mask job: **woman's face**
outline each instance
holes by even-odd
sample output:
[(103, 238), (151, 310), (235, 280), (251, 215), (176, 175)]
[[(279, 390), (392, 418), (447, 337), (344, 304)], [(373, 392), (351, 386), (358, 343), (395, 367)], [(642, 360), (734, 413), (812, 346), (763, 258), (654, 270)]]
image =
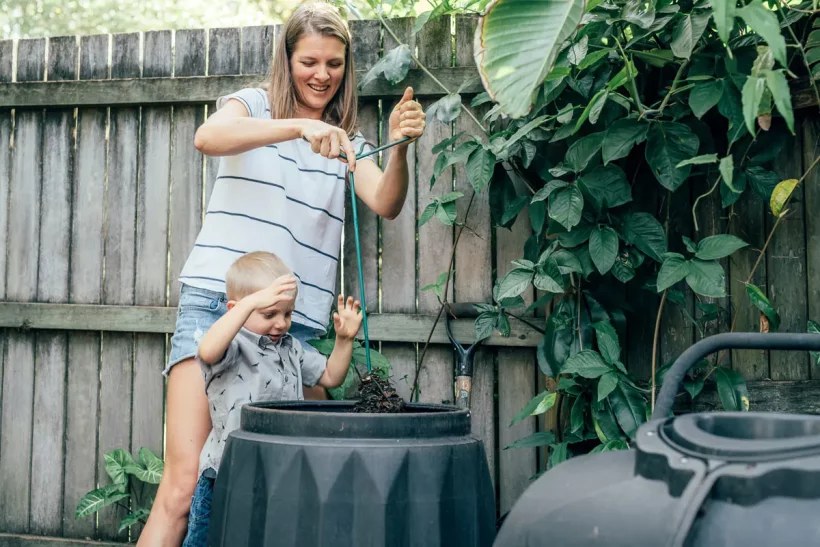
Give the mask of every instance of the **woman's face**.
[(301, 104), (296, 116), (320, 119), (327, 105), (337, 92), (343, 80), (345, 72), (345, 46), (342, 41), (334, 37), (327, 37), (314, 34), (308, 34), (301, 37), (297, 42), (290, 60), (290, 67), (294, 83)]

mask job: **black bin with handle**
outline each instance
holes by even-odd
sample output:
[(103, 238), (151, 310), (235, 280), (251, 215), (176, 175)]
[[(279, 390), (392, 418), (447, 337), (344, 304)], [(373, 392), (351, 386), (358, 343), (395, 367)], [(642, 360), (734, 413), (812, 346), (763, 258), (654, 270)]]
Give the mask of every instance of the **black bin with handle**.
[(721, 349), (820, 350), (820, 334), (783, 334), (731, 333), (711, 336), (687, 349), (667, 373), (651, 420), (638, 429), (633, 449), (585, 455), (567, 461), (544, 474), (521, 496), (508, 515), (495, 540), (494, 547), (595, 547), (751, 547), (755, 546), (804, 547), (820, 544), (820, 416), (757, 412), (710, 412), (670, 417), (672, 405), (685, 372), (702, 358)]
[(229, 436), (215, 485), (208, 545), (217, 547), (399, 547), (490, 547), (495, 537), (495, 501), (485, 452), (481, 441), (471, 435), (469, 410), (442, 405), (408, 403), (406, 413), (380, 414), (351, 413), (353, 402), (335, 401), (294, 401), (288, 402), (248, 404), (241, 409), (241, 428)]

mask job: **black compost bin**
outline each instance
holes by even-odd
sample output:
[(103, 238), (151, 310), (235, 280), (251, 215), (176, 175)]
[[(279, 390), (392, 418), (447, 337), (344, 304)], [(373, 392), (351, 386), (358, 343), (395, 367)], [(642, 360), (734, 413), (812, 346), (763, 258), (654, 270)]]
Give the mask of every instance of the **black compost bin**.
[(668, 417), (683, 374), (703, 356), (727, 348), (820, 350), (820, 335), (757, 334), (737, 333), (710, 337), (689, 348), (666, 374), (652, 420), (639, 428), (631, 450), (593, 454), (574, 458), (545, 473), (521, 496), (508, 515), (494, 543), (495, 547), (587, 546), (630, 547), (716, 546), (725, 547), (806, 547), (820, 544), (820, 416), (753, 412), (714, 412)]
[(341, 401), (293, 402), (249, 404), (242, 408), (241, 429), (230, 434), (215, 485), (209, 545), (225, 547), (395, 547), (491, 547), (495, 534), (495, 502), (483, 444), (470, 433), (470, 411), (442, 405), (408, 404), (405, 414), (359, 414), (350, 412), (354, 403)]

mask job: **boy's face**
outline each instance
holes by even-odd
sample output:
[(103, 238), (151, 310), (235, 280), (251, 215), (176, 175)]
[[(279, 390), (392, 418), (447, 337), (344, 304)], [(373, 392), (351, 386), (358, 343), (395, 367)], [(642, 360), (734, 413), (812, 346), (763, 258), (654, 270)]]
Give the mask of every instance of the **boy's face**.
[[(259, 309), (253, 311), (244, 325), (249, 331), (262, 335), (266, 335), (274, 342), (278, 342), (284, 334), (289, 331), (291, 324), (291, 318), (294, 307), (294, 299), (289, 299), (267, 308)], [(232, 301), (227, 304), (232, 308), (232, 302), (236, 302)]]

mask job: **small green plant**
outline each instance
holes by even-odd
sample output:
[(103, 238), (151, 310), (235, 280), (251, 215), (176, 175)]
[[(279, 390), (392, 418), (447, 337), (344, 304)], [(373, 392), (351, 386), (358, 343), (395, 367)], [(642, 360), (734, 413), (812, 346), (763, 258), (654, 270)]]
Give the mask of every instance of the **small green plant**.
[(120, 532), (136, 524), (144, 524), (147, 520), (164, 468), (164, 462), (149, 449), (144, 447), (139, 450), (137, 461), (126, 450), (118, 449), (105, 453), (105, 469), (112, 483), (88, 492), (78, 503), (74, 519), (84, 518), (107, 506), (115, 504), (131, 512), (121, 520), (119, 530)]

